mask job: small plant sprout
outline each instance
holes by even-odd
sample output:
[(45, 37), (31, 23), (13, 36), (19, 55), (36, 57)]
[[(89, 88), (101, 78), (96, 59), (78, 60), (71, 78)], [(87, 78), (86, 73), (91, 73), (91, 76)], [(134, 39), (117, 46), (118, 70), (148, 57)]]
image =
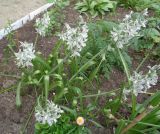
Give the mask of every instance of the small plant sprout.
[(79, 22), (79, 26), (75, 28), (71, 28), (68, 24), (65, 24), (66, 30), (66, 32), (62, 33), (59, 35), (61, 40), (65, 41), (68, 47), (66, 48), (71, 52), (71, 56), (74, 57), (80, 56), (80, 53), (84, 46), (85, 48), (88, 36), (88, 27), (86, 23), (86, 21), (85, 23), (83, 19), (80, 15), (80, 19), (81, 21)]
[(49, 126), (53, 126), (51, 125), (56, 123), (58, 118), (60, 118), (62, 113), (63, 113), (63, 109), (62, 111), (61, 108), (51, 101), (48, 100), (45, 107), (40, 106), (42, 105), (37, 105), (35, 109), (35, 113), (36, 121), (40, 123), (44, 124), (48, 123)]
[(84, 123), (84, 118), (83, 117), (79, 117), (76, 119), (76, 123), (80, 126), (82, 126)]
[(35, 55), (35, 51), (33, 43), (21, 42), (20, 41), (20, 45), (21, 43), (20, 48), (18, 53), (14, 53), (16, 57), (16, 62), (18, 67), (26, 67), (33, 66), (32, 61), (36, 56)]
[(134, 75), (130, 77), (130, 80), (132, 83), (131, 87), (128, 89), (124, 89), (123, 91), (125, 100), (126, 98), (127, 100), (126, 96), (130, 94), (132, 91), (135, 96), (136, 96), (140, 93), (146, 93), (148, 89), (150, 89), (152, 85), (156, 85), (156, 84), (158, 81), (158, 76), (157, 71), (160, 70), (160, 65), (156, 65), (152, 67), (148, 66), (149, 70), (147, 74), (145, 75), (141, 74), (143, 73), (141, 71), (140, 73), (134, 72)]
[(130, 40), (134, 37), (137, 36), (141, 36), (139, 35), (139, 31), (140, 31), (142, 27), (146, 27), (147, 21), (144, 17), (145, 16), (147, 16), (147, 9), (146, 9), (141, 13), (141, 17), (137, 17), (135, 18), (133, 17), (133, 13), (131, 10), (130, 14), (126, 15), (122, 22), (121, 22), (117, 28), (113, 28), (113, 30), (111, 32), (111, 36), (114, 41), (115, 42), (117, 47), (121, 49), (125, 46), (123, 45), (128, 45)]
[(49, 14), (47, 11), (43, 16), (44, 17), (36, 19), (36, 25), (35, 23), (37, 33), (41, 35), (43, 37), (45, 37), (47, 33), (47, 31), (49, 27), (50, 23), (50, 19)]
[(7, 26), (5, 28), (5, 33), (9, 33), (8, 34), (12, 32), (13, 31), (13, 27), (11, 23), (11, 22), (10, 20), (7, 24)]

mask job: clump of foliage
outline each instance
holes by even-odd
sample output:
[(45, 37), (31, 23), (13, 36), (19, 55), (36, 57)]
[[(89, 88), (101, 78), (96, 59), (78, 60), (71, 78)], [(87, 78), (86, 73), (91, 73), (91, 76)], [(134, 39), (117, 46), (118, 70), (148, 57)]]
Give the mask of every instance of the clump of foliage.
[(43, 18), (38, 18), (36, 19), (36, 23), (35, 25), (37, 33), (44, 37), (46, 36), (50, 36), (54, 34), (52, 33), (55, 33), (60, 30), (61, 27), (63, 23), (65, 17), (62, 13), (62, 9), (69, 4), (69, 1), (59, 0), (61, 1), (55, 1), (54, 4), (54, 8), (53, 8), (49, 11), (45, 13), (42, 17)]
[[(107, 78), (109, 78), (110, 74), (111, 73), (113, 68), (115, 67), (119, 69), (123, 70), (123, 65), (122, 65), (120, 57), (119, 57), (115, 47), (111, 39), (110, 38), (110, 34), (111, 30), (115, 27), (117, 27), (117, 24), (113, 22), (105, 21), (99, 21), (95, 23), (90, 23), (88, 24), (89, 28), (89, 36), (88, 40), (87, 45), (82, 52), (82, 56), (86, 54), (85, 58), (86, 57), (85, 61), (84, 58), (82, 61), (84, 62), (89, 59), (89, 57), (92, 57), (98, 53), (103, 49), (106, 48), (104, 52), (95, 59), (96, 64), (92, 67), (97, 69), (94, 70), (96, 70), (100, 73), (105, 74), (103, 75)], [(125, 52), (127, 51), (123, 51), (123, 54), (128, 65), (131, 65), (131, 60), (130, 56)], [(88, 55), (90, 56), (87, 57), (87, 54)]]
[(103, 16), (107, 12), (115, 10), (117, 2), (116, 1), (106, 0), (83, 0), (83, 1), (76, 4), (75, 9), (76, 9), (81, 13), (87, 13), (91, 14), (93, 18), (99, 15)]
[(132, 48), (137, 51), (139, 52), (142, 51), (148, 53), (149, 53), (155, 57), (152, 58), (156, 57), (157, 59), (160, 55), (159, 56), (160, 48), (159, 50), (160, 36), (160, 28), (159, 30), (160, 19), (155, 17), (155, 18), (152, 17), (148, 19), (147, 27), (144, 29), (140, 31), (140, 35), (141, 35), (140, 37), (136, 37), (132, 39), (130, 43), (132, 44)]
[(143, 10), (146, 8), (152, 9), (156, 12), (157, 12), (158, 15), (160, 11), (160, 1), (158, 0), (126, 0), (128, 1), (124, 0), (119, 0), (119, 4), (122, 4), (120, 5), (127, 7), (125, 8), (130, 8), (134, 9), (138, 11)]

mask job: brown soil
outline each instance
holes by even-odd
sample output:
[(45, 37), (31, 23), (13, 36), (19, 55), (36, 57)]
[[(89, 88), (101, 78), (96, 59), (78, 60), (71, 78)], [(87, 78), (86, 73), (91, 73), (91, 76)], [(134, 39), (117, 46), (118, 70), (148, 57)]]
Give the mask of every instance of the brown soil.
[[(10, 86), (14, 83), (15, 83), (15, 79), (10, 79), (7, 77), (0, 77), (0, 87), (1, 85), (0, 92), (0, 133), (3, 134), (19, 134), (27, 120), (29, 115), (31, 112), (35, 102), (35, 93), (30, 89), (27, 90), (28, 93), (23, 96), (22, 95), (22, 100), (23, 106), (19, 109), (17, 109), (15, 105), (15, 90), (8, 92), (2, 93), (3, 89)], [(125, 76), (124, 73), (116, 69), (114, 69), (109, 80), (103, 79), (103, 77), (101, 82), (103, 91), (108, 91), (111, 89), (115, 89), (119, 87), (121, 83), (125, 80)], [(15, 40), (17, 40), (17, 45), (19, 40), (20, 41), (34, 42), (36, 37), (36, 32), (33, 25), (34, 25), (34, 21), (32, 21), (16, 31)], [(8, 40), (4, 39), (0, 41), (0, 66), (1, 72), (9, 73), (13, 72), (15, 74), (19, 75), (18, 71), (13, 61), (13, 57), (10, 57), (9, 61), (6, 63), (3, 62), (4, 54), (3, 50), (7, 44), (7, 41)], [(37, 46), (37, 50), (41, 52), (46, 56), (50, 53), (57, 39), (54, 35), (50, 37), (44, 38), (39, 37), (38, 39)], [(70, 23), (68, 24), (74, 25), (79, 15), (73, 8), (74, 6), (72, 3), (71, 6), (67, 7), (63, 12), (64, 13), (66, 17), (65, 22)], [(129, 12), (130, 11), (120, 8), (118, 9), (117, 9), (119, 13), (115, 16), (116, 15), (109, 15), (105, 18), (114, 20), (121, 19), (123, 18), (125, 14)], [(113, 129), (107, 128), (99, 129), (94, 127), (90, 127), (94, 134), (113, 134)], [(34, 132), (34, 124), (35, 120), (33, 115), (27, 127), (26, 134), (33, 134)], [(133, 68), (136, 68), (139, 62), (140, 62), (134, 55), (133, 60)], [(153, 61), (149, 61), (144, 64), (142, 70), (146, 68), (147, 65), (153, 65), (157, 62)], [(105, 105), (106, 101), (106, 100), (102, 98), (100, 102), (100, 105)], [(99, 122), (103, 124), (104, 119), (102, 116), (99, 121)], [(157, 86), (157, 89), (160, 88), (160, 80)]]

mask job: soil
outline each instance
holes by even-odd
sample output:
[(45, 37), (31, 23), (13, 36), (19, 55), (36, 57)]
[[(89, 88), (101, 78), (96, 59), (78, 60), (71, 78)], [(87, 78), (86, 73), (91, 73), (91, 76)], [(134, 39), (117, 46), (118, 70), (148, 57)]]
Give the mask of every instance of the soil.
[(47, 0), (0, 0), (0, 10), (1, 8), (0, 16), (1, 20), (0, 18), (0, 29), (4, 27), (7, 23), (10, 19), (10, 21), (15, 21), (26, 15), (31, 12), (42, 6), (47, 3)]
[[(19, 109), (17, 109), (15, 105), (15, 90), (6, 92), (3, 92), (5, 87), (9, 87), (15, 83), (15, 79), (10, 79), (7, 77), (0, 77), (0, 129), (0, 133), (3, 134), (19, 134), (20, 132), (23, 128), (33, 108), (35, 101), (35, 94), (33, 90), (29, 88), (24, 96), (22, 96), (22, 100), (23, 106)], [(102, 91), (110, 91), (111, 89), (115, 89), (119, 87), (121, 83), (121, 82), (125, 81), (125, 76), (123, 72), (119, 70), (115, 69), (114, 69), (111, 75), (109, 80), (107, 80), (102, 77), (101, 83), (102, 85), (101, 87)], [(34, 21), (28, 23), (23, 27), (15, 31), (15, 40), (17, 41), (17, 45), (19, 40), (20, 41), (34, 42), (36, 37), (36, 32), (34, 26)], [(7, 42), (6, 38), (5, 38), (0, 41), (0, 66), (1, 72), (9, 73), (13, 72), (14, 75), (15, 73), (19, 75), (18, 69), (16, 67), (12, 56), (8, 59), (8, 63), (3, 61), (4, 57), (4, 49), (8, 42)], [(54, 35), (50, 37), (43, 38), (39, 37), (38, 39), (37, 46), (37, 50), (41, 52), (46, 56), (50, 53), (57, 39)], [(74, 6), (72, 2), (71, 5), (64, 10), (63, 13), (66, 17), (64, 21), (72, 25), (74, 25), (79, 15), (80, 14), (73, 9)], [(117, 20), (121, 19), (130, 11), (122, 8), (118, 8), (118, 14), (114, 15), (108, 15), (104, 18), (106, 19)], [(92, 126), (91, 129), (93, 132), (93, 134), (113, 134), (113, 128), (112, 126), (107, 128), (97, 128)], [(25, 132), (27, 134), (34, 134), (34, 124), (35, 120), (33, 114)], [(138, 63), (142, 60), (137, 59), (136, 53), (132, 53), (133, 59), (133, 69), (137, 67)], [(156, 61), (154, 61), (151, 60), (146, 62), (145, 63), (141, 70), (145, 70), (147, 65), (152, 65), (156, 64)], [(106, 99), (102, 97), (100, 101), (100, 106), (104, 106), (106, 103)], [(98, 118), (100, 123), (103, 124), (104, 120), (103, 116), (100, 115)], [(160, 79), (159, 82), (156, 87), (152, 89), (160, 89)], [(141, 96), (139, 100), (139, 101), (143, 101), (144, 100)]]

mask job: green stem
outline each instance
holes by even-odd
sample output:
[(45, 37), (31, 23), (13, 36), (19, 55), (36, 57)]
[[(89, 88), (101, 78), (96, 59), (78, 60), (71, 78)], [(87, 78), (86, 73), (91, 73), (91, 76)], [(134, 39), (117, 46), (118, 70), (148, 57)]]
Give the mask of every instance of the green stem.
[(70, 54), (68, 55), (62, 60), (60, 64), (59, 64), (50, 71), (49, 74), (51, 74), (56, 70), (58, 69), (59, 65), (65, 62), (68, 58)]
[(134, 93), (132, 91), (132, 110), (131, 119), (136, 111), (136, 97)]
[(127, 63), (126, 62), (119, 48), (118, 47), (118, 52), (120, 56), (124, 69), (125, 72), (128, 80), (129, 86), (131, 82), (130, 81), (130, 74)]
[(15, 87), (16, 89), (16, 85), (14, 85), (8, 88), (4, 88), (6, 89), (1, 90), (0, 94), (2, 94), (9, 91), (14, 89)]
[(106, 47), (103, 49), (94, 56), (83, 65), (71, 78), (69, 81), (70, 82), (79, 74), (84, 67), (98, 56), (108, 47)]
[(9, 45), (7, 45), (10, 50), (13, 54), (14, 56), (15, 54), (15, 53), (11, 46)]
[(15, 78), (20, 79), (20, 76), (13, 75), (0, 73), (0, 76), (8, 77), (12, 77)]
[(72, 57), (74, 58), (72, 59), (70, 64), (71, 76), (75, 74), (76, 73), (78, 69), (77, 62), (77, 58), (76, 57)]
[(29, 121), (30, 121), (32, 116), (35, 109), (35, 105), (34, 105), (30, 113), (26, 123), (25, 124), (25, 125), (21, 133), (22, 134), (24, 134), (27, 127), (29, 123)]
[(21, 80), (18, 84), (18, 86), (16, 92), (16, 106), (19, 108), (20, 107), (22, 103), (21, 102), (21, 90), (22, 82)]
[(49, 90), (49, 75), (45, 75), (44, 78), (44, 82), (45, 88), (44, 86), (45, 90), (44, 92), (45, 94), (45, 101), (47, 104)]
[[(88, 95), (82, 96), (82, 98), (89, 98), (94, 97), (101, 96), (113, 93), (120, 90), (121, 89), (117, 89), (107, 92), (105, 92), (101, 93)], [(79, 98), (81, 97), (76, 97)]]
[(37, 32), (36, 38), (34, 44), (34, 46), (35, 48), (38, 40), (39, 35), (38, 37), (38, 33)]
[(136, 69), (136, 72), (138, 72), (141, 67), (144, 63), (149, 57), (152, 52), (157, 49), (157, 47), (153, 49), (153, 48), (155, 45), (154, 43), (151, 49), (143, 59)]
[(76, 56), (75, 59), (75, 70), (74, 68), (75, 72), (77, 72), (78, 68), (78, 60)]
[(136, 69), (136, 72), (138, 72), (141, 67), (148, 58), (150, 55), (150, 53), (148, 53), (145, 57), (145, 59), (144, 57), (141, 63), (140, 63)]
[[(127, 77), (129, 86), (131, 85), (130, 76), (130, 74), (127, 63), (126, 62), (119, 48), (118, 47), (118, 52), (120, 56), (122, 63), (124, 67), (125, 72)], [(132, 115), (135, 113), (136, 109), (136, 97), (132, 91)]]

